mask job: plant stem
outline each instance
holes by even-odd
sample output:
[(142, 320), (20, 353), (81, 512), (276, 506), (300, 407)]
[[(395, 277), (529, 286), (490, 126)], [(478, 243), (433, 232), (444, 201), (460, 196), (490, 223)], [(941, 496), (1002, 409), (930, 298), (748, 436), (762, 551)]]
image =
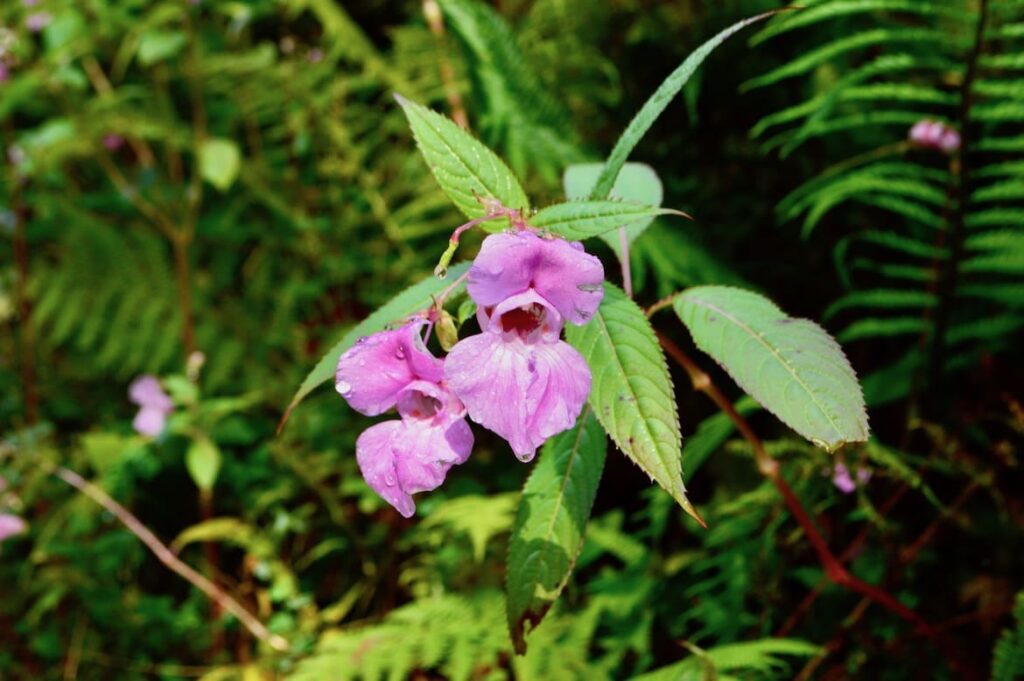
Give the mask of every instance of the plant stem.
[(182, 231), (176, 233), (172, 240), (178, 295), (179, 308), (182, 319), (182, 341), (186, 360), (196, 351), (195, 337), (191, 281), (189, 259), (189, 247), (190, 239), (188, 235)]
[(950, 322), (956, 289), (960, 262), (964, 255), (964, 245), (966, 234), (966, 218), (971, 192), (970, 166), (968, 158), (972, 141), (972, 128), (973, 86), (977, 75), (979, 58), (982, 51), (989, 8), (989, 0), (979, 0), (979, 6), (974, 41), (966, 62), (966, 71), (960, 90), (959, 123), (961, 142), (957, 155), (958, 199), (950, 225), (949, 244), (950, 252), (942, 277), (936, 314), (931, 356), (930, 380), (933, 390), (937, 390), (942, 384), (943, 367), (946, 353), (946, 336)]
[(183, 562), (144, 525), (138, 518), (94, 484), (86, 480), (72, 470), (58, 466), (51, 470), (52, 474), (83, 493), (114, 516), (130, 531), (144, 543), (163, 564), (196, 587), (220, 607), (233, 615), (257, 638), (278, 651), (287, 651), (290, 645), (283, 637), (272, 633), (237, 601), (204, 576)]
[(422, 11), (429, 27), (436, 39), (441, 53), (438, 65), (445, 93), (451, 112), (451, 116), (455, 123), (464, 129), (469, 130), (468, 117), (462, 101), (461, 94), (456, 83), (454, 70), (450, 61), (444, 51), (445, 39), (445, 32), (443, 14), (436, 0), (422, 0)]
[(628, 237), (625, 227), (620, 227), (618, 231), (620, 248), (622, 252), (620, 260), (623, 284), (624, 291), (629, 298), (633, 298), (633, 292), (629, 246)]
[(751, 445), (759, 471), (774, 485), (815, 551), (819, 561), (829, 579), (841, 587), (859, 594), (881, 605), (894, 614), (912, 624), (917, 632), (933, 641), (937, 648), (947, 655), (951, 668), (960, 671), (962, 667), (951, 647), (945, 644), (931, 625), (918, 614), (881, 588), (869, 584), (851, 574), (833, 554), (808, 513), (781, 474), (778, 463), (767, 453), (762, 442), (744, 418), (735, 409), (732, 403), (714, 384), (711, 379), (681, 348), (660, 332), (656, 332), (663, 348), (687, 373), (695, 390), (705, 393), (730, 419), (741, 434)]
[(27, 235), (27, 227), (28, 213), (21, 198), (20, 178), (14, 176), (11, 180), (11, 208), (15, 220), (12, 245), (16, 271), (15, 294), (18, 318), (21, 386), (23, 394), (25, 421), (27, 425), (31, 426), (38, 422), (39, 415), (39, 405), (35, 365), (35, 331), (31, 320), (32, 306), (28, 291), (29, 273), (29, 255)]

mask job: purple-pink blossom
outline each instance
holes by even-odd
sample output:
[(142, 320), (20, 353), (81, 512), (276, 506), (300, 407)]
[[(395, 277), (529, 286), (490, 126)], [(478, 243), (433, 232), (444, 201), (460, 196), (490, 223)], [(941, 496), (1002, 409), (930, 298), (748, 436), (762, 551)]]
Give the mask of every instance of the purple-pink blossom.
[(140, 409), (133, 421), (133, 428), (141, 434), (154, 438), (162, 432), (166, 424), (166, 420), (173, 410), (174, 406), (170, 397), (165, 393), (156, 377), (151, 375), (143, 375), (134, 380), (129, 387), (129, 397), (132, 402), (139, 405)]
[(871, 471), (864, 467), (859, 467), (856, 472), (856, 481), (847, 466), (842, 462), (837, 462), (833, 468), (832, 481), (836, 488), (841, 492), (845, 494), (849, 494), (855, 491), (857, 487), (865, 484), (871, 479)]
[(585, 360), (580, 353), (559, 338), (564, 323), (584, 324), (593, 316), (603, 297), (603, 267), (599, 259), (584, 252), (581, 244), (541, 237), (526, 230), (488, 236), (469, 271), (467, 290), (477, 305), (482, 333), (462, 340), (452, 348), (445, 364), (445, 379), (467, 408), (470, 418), (506, 439), (519, 459), (529, 462), (546, 439), (574, 426), (590, 391), (591, 375)]
[(909, 130), (908, 139), (914, 144), (921, 147), (940, 151), (950, 154), (959, 149), (961, 142), (960, 134), (957, 130), (940, 121), (934, 120), (920, 120)]
[(20, 517), (9, 513), (0, 514), (0, 543), (10, 538), (26, 531), (28, 527), (26, 522)]
[(52, 16), (49, 12), (43, 11), (30, 13), (25, 19), (25, 27), (31, 32), (40, 32), (52, 22)]
[(110, 151), (116, 151), (124, 144), (124, 139), (121, 135), (114, 133), (109, 133), (103, 136), (103, 146)]
[(412, 494), (435, 489), (442, 484), (451, 465), (465, 463), (473, 448), (473, 435), (465, 419), (466, 410), (463, 404), (444, 382), (444, 361), (433, 356), (425, 346), (421, 334), (427, 320), (417, 319), (397, 329), (378, 333), (360, 340), (339, 358), (336, 374), (336, 388), (353, 409), (372, 417), (396, 408), (401, 419), (385, 421), (366, 429), (356, 441), (357, 461), (366, 483), (405, 517), (410, 517), (416, 512)]

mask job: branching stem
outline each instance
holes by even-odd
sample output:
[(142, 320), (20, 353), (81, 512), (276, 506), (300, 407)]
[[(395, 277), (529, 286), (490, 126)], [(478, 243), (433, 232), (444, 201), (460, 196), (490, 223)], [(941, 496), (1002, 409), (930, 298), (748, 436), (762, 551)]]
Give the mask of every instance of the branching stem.
[(940, 651), (947, 655), (951, 667), (959, 672), (963, 667), (955, 655), (954, 648), (943, 641), (936, 630), (916, 612), (903, 604), (885, 590), (867, 583), (851, 574), (834, 555), (802, 504), (782, 475), (777, 462), (769, 455), (760, 439), (743, 416), (738, 413), (731, 402), (712, 381), (709, 375), (700, 368), (682, 349), (662, 333), (657, 331), (659, 340), (666, 353), (686, 371), (695, 390), (705, 393), (730, 419), (740, 433), (750, 443), (759, 470), (776, 488), (817, 554), (818, 560), (829, 579), (838, 585), (882, 606), (902, 619), (912, 624), (918, 633), (930, 639)]
[(254, 636), (278, 651), (286, 651), (289, 647), (288, 642), (282, 637), (269, 631), (263, 623), (245, 609), (242, 605), (207, 578), (182, 561), (145, 526), (137, 517), (95, 485), (68, 468), (57, 466), (52, 469), (52, 474), (83, 493), (114, 516), (131, 532), (140, 539), (163, 564), (196, 587), (221, 608), (235, 616)]

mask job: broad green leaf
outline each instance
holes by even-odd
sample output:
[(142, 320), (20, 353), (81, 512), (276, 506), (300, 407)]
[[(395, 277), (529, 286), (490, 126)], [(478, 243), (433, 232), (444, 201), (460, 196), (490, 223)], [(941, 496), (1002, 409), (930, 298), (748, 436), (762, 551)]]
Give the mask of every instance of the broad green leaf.
[(768, 12), (740, 21), (721, 32), (700, 46), (674, 71), (665, 80), (641, 108), (617, 142), (608, 158), (592, 192), (590, 198), (595, 199), (604, 199), (608, 198), (621, 169), (635, 147), (668, 105), (680, 91), (696, 70), (712, 51), (731, 36), (746, 26), (773, 15), (776, 12)]
[[(333, 378), (339, 357), (361, 337), (382, 330), (390, 323), (400, 320), (428, 307), (432, 302), (432, 296), (439, 293), (468, 270), (470, 263), (459, 263), (449, 269), (448, 281), (431, 276), (404, 290), (370, 315), (364, 320), (346, 333), (321, 359), (304, 380), (288, 406), (278, 427), (280, 432), (294, 408), (310, 393), (321, 384)], [(452, 292), (453, 295), (461, 289), (461, 285)]]
[(221, 466), (221, 454), (218, 446), (204, 435), (193, 440), (186, 453), (186, 467), (193, 480), (201, 490), (208, 491), (213, 488), (215, 482)]
[(229, 139), (217, 138), (212, 138), (204, 141), (200, 149), (200, 168), (203, 179), (209, 182), (220, 191), (224, 192), (233, 184), (239, 173), (241, 162), (240, 152), (236, 144)]
[[(622, 168), (609, 195), (611, 199), (638, 203), (650, 206), (661, 206), (663, 199), (663, 186), (656, 172), (649, 165), (640, 163), (626, 163)], [(567, 199), (571, 201), (584, 200), (590, 196), (600, 175), (604, 164), (600, 163), (573, 164), (566, 168), (563, 177), (563, 185)], [(628, 244), (632, 244), (650, 225), (655, 218), (651, 217), (630, 224), (625, 227)], [(619, 233), (607, 233), (600, 236), (613, 250), (621, 260), (622, 256), (621, 240)]]
[(642, 222), (649, 223), (655, 216), (669, 214), (681, 214), (677, 211), (636, 203), (604, 200), (600, 201), (574, 201), (553, 205), (540, 210), (528, 221), (532, 226), (552, 232), (567, 239), (580, 240), (604, 234), (617, 228)]
[(567, 582), (583, 544), (584, 532), (600, 480), (606, 454), (605, 434), (589, 406), (574, 428), (548, 440), (524, 487), (513, 528), (507, 564), (507, 611), (509, 628), (516, 651), (525, 654), (527, 626), (536, 627), (557, 599)]
[(845, 443), (865, 441), (869, 434), (863, 396), (855, 374), (841, 349), (831, 336), (814, 322), (788, 317), (771, 301), (756, 293), (731, 287), (703, 286), (686, 290), (675, 300), (675, 310), (690, 331), (697, 346), (721, 364), (742, 389), (793, 429), (817, 445), (831, 451)]
[(402, 106), (424, 158), (442, 189), (459, 209), (470, 219), (484, 216), (486, 212), (479, 199), (498, 199), (505, 207), (526, 211), (529, 206), (526, 195), (518, 180), (502, 160), (492, 151), (449, 119), (421, 105), (396, 95), (397, 102)]
[(682, 477), (681, 456), (681, 434), (673, 389), (666, 362), (654, 333), (643, 311), (618, 288), (606, 282), (604, 300), (591, 321), (583, 327), (569, 326), (566, 331), (567, 339), (585, 358), (592, 371), (591, 405), (599, 421), (619, 448), (679, 503), (685, 511), (703, 524), (699, 515), (688, 499)]

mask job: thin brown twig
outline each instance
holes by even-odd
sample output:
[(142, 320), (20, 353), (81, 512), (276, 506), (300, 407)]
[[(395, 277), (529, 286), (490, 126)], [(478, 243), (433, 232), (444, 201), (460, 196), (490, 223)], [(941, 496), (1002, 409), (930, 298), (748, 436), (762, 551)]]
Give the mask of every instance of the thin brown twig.
[(210, 580), (182, 561), (145, 526), (137, 517), (95, 485), (69, 469), (58, 466), (51, 471), (54, 475), (81, 492), (112, 514), (130, 531), (144, 543), (160, 562), (192, 584), (223, 609), (233, 615), (257, 638), (278, 651), (288, 651), (289, 643), (282, 637), (269, 631), (264, 624), (251, 614), (237, 601), (217, 586)]
[(781, 474), (778, 463), (765, 450), (763, 443), (747, 422), (735, 409), (731, 401), (715, 386), (710, 377), (677, 345), (662, 333), (656, 332), (659, 340), (666, 353), (686, 371), (695, 390), (705, 393), (730, 419), (741, 434), (751, 445), (759, 471), (776, 487), (789, 510), (803, 530), (826, 574), (834, 583), (881, 605), (894, 614), (913, 625), (918, 633), (930, 639), (947, 658), (952, 669), (963, 672), (964, 667), (956, 655), (953, 647), (945, 644), (936, 630), (915, 611), (899, 602), (896, 598), (883, 589), (867, 583), (851, 574), (833, 554), (808, 513)]
[(445, 42), (445, 31), (442, 11), (436, 0), (422, 0), (422, 11), (429, 27), (436, 39), (442, 53), (439, 59), (439, 70), (447, 101), (451, 110), (451, 116), (455, 123), (464, 129), (469, 130), (468, 117), (455, 78), (455, 73), (450, 61), (444, 52)]

